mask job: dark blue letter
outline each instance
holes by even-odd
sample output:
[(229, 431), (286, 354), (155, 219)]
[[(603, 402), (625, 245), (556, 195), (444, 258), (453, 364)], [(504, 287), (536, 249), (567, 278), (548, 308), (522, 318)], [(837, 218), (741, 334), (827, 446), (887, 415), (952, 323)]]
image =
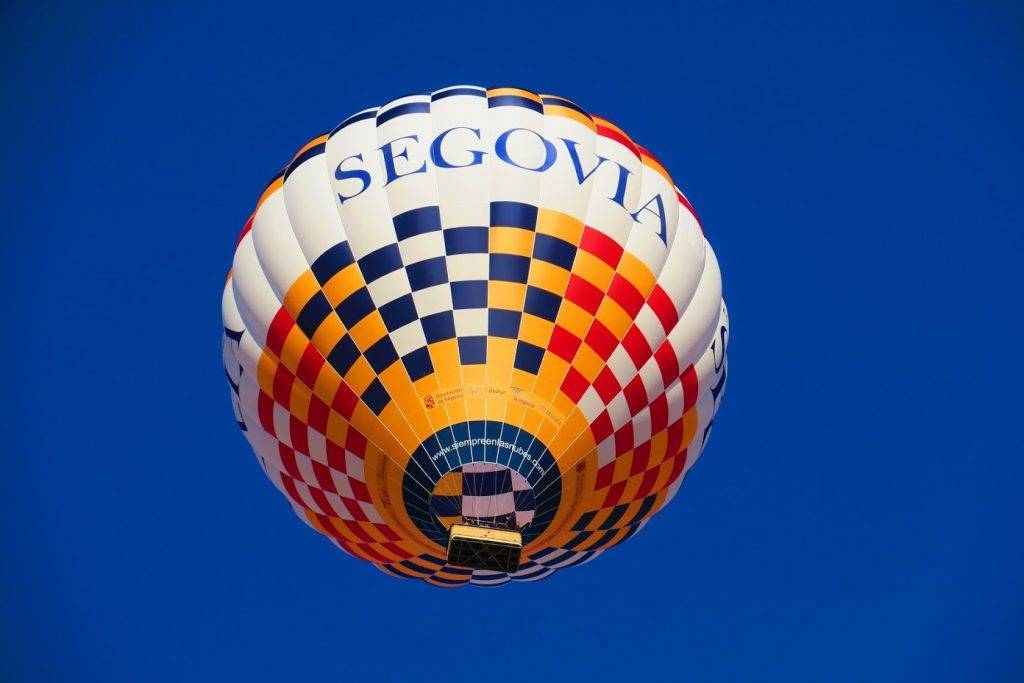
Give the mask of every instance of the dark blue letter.
[(592, 170), (584, 174), (577, 149), (578, 143), (572, 140), (564, 138), (559, 138), (564, 142), (575, 171), (578, 182), (581, 185), (608, 159), (599, 155), (595, 155), (598, 161)]
[[(500, 159), (511, 165), (527, 170), (538, 172), (543, 172), (550, 168), (556, 160), (557, 152), (553, 144), (551, 143), (538, 133), (529, 129), (523, 128), (513, 128), (506, 131), (499, 136), (495, 143), (495, 152)], [(539, 138), (543, 144), (545, 149), (545, 158), (542, 164), (536, 168), (531, 168), (519, 165), (510, 159), (507, 148), (508, 139), (512, 133), (518, 131), (524, 131), (531, 132)]]
[(357, 196), (366, 190), (370, 184), (371, 180), (371, 176), (367, 171), (360, 169), (346, 171), (341, 168), (342, 164), (351, 159), (363, 160), (362, 154), (357, 154), (343, 159), (338, 165), (335, 172), (335, 180), (342, 181), (349, 179), (358, 179), (362, 181), (362, 188), (354, 194), (346, 196), (339, 193), (338, 198), (340, 203)]
[(468, 150), (472, 155), (472, 159), (469, 163), (463, 164), (453, 164), (445, 160), (442, 155), (441, 146), (445, 138), (452, 132), (456, 130), (467, 130), (475, 134), (478, 140), (480, 139), (480, 130), (462, 126), (458, 126), (446, 130), (438, 135), (434, 140), (430, 148), (431, 159), (435, 166), (446, 169), (455, 168), (464, 168), (482, 163), (482, 158), (487, 153), (479, 150)]
[[(645, 210), (657, 216), (660, 222), (660, 227), (659, 236), (667, 246), (667, 233), (665, 217), (664, 215), (665, 211), (664, 203), (659, 194), (655, 194), (654, 196), (632, 215), (633, 220), (639, 222), (638, 215)], [(654, 211), (653, 209), (649, 208), (652, 202), (656, 202), (658, 210)]]
[(386, 172), (386, 180), (385, 185), (389, 184), (399, 178), (409, 175), (426, 172), (426, 165), (425, 161), (418, 169), (406, 173), (400, 174), (396, 172), (395, 163), (395, 158), (403, 158), (408, 160), (408, 146), (396, 155), (391, 146), (397, 141), (410, 139), (418, 142), (417, 135), (410, 135), (401, 137), (386, 143), (378, 149), (382, 154)]

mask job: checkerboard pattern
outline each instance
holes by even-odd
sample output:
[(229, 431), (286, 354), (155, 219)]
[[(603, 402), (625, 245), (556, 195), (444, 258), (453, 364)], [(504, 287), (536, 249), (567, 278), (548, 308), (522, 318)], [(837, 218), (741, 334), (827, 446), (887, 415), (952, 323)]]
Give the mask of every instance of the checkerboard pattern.
[[(269, 184), (239, 239), (224, 293), (224, 362), (237, 420), (266, 473), (306, 522), (347, 552), (397, 576), (417, 578), (442, 586), (536, 580), (559, 569), (584, 563), (636, 533), (673, 496), (706, 442), (727, 376), (728, 321), (717, 263), (690, 205), (657, 160), (619, 128), (564, 99), (513, 88), (459, 86), (424, 95), (414, 95), (353, 115), (332, 132), (311, 140)], [(392, 156), (391, 180), (369, 164), (363, 191), (349, 168), (390, 139), (425, 140), (457, 129), (482, 149), (502, 130), (542, 130), (553, 139), (580, 140), (596, 162), (637, 180), (640, 189), (628, 198), (637, 214), (617, 206), (566, 160), (545, 177), (521, 164), (505, 167), (490, 154), (443, 169), (418, 160), (410, 148)], [(512, 575), (448, 566), (439, 537), (459, 518), (528, 528), (542, 500), (556, 501), (525, 548), (521, 568)], [(640, 221), (642, 198), (655, 192), (674, 197), (663, 236)], [(547, 453), (552, 462), (541, 466), (533, 451)], [(501, 424), (498, 434), (485, 433), (484, 424)]]

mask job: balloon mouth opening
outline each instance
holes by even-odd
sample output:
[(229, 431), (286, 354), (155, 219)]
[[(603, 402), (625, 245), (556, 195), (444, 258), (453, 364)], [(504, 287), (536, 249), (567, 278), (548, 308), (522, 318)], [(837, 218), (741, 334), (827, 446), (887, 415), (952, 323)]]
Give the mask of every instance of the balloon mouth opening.
[(487, 462), (470, 462), (445, 474), (434, 487), (430, 504), (431, 512), (439, 524), (449, 531), (456, 525), (477, 528), (518, 532), (526, 527), (533, 521), (536, 511), (536, 503), (532, 486), (521, 473), (504, 465)]

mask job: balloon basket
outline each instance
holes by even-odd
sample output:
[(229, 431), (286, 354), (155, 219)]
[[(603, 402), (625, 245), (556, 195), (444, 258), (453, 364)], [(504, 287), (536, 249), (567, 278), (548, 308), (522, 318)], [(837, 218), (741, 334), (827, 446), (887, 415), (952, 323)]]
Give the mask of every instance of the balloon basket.
[(518, 570), (522, 546), (522, 534), (517, 531), (473, 526), (461, 524), (451, 526), (447, 552), (448, 562), (453, 565), (490, 571), (510, 573)]

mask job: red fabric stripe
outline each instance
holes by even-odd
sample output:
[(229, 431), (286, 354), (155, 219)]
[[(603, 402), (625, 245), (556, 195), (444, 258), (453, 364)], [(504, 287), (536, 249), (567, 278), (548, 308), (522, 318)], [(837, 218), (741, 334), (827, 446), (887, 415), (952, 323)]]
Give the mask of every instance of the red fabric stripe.
[(313, 344), (309, 343), (304, 351), (299, 363), (296, 374), (302, 383), (306, 386), (312, 389), (315, 385), (321, 369), (326, 361), (321, 353)]
[(614, 484), (610, 487), (602, 505), (602, 507), (610, 507), (618, 504), (624, 491), (627, 481), (621, 481)]
[(295, 321), (285, 309), (281, 308), (274, 317), (269, 327), (267, 334), (267, 342), (266, 347), (275, 355), (280, 357), (285, 340), (288, 334), (295, 325)]
[(638, 374), (630, 381), (624, 389), (624, 396), (630, 410), (631, 416), (635, 416), (644, 408), (647, 403), (647, 398), (646, 391), (641, 378)]
[[(386, 550), (402, 559), (408, 559), (411, 555), (400, 547), (393, 543), (386, 542), (379, 545)], [(379, 524), (377, 528), (381, 528)]]
[(298, 469), (295, 456), (295, 452), (285, 444), (279, 443), (278, 445), (279, 455), (282, 465), (286, 473), (295, 479), (302, 480), (302, 476)]
[(667, 428), (667, 438), (666, 453), (678, 453), (683, 447), (684, 427), (682, 417)]
[(562, 326), (556, 324), (553, 329), (552, 335), (549, 344), (549, 350), (564, 360), (571, 363), (582, 341)]
[(615, 433), (615, 448), (616, 458), (633, 449), (634, 443), (634, 435), (632, 423), (627, 423)]
[(367, 438), (350, 425), (346, 437), (345, 446), (347, 450), (355, 454), (362, 460), (365, 456), (367, 442)]
[(677, 197), (679, 201), (691, 214), (697, 222), (702, 234), (704, 233), (702, 222), (689, 200), (681, 193), (677, 191)]
[(338, 541), (341, 546), (351, 552), (351, 548), (347, 540), (342, 537), (329, 518), (325, 515), (314, 512), (314, 514), (321, 527), (324, 529), (324, 533), (330, 537)]
[(651, 447), (649, 440), (635, 449), (631, 468), (630, 475), (638, 474), (646, 470), (650, 461)]
[(660, 285), (655, 285), (648, 298), (647, 304), (659, 319), (666, 334), (672, 330), (678, 321), (678, 316), (675, 305), (664, 290)]
[(337, 517), (338, 515), (337, 511), (332, 507), (325, 494), (320, 489), (313, 487), (309, 487), (308, 489), (314, 501), (321, 509), (324, 513), (332, 517)]
[(315, 460), (311, 460), (311, 464), (318, 487), (326, 491), (333, 493), (338, 493), (337, 488), (334, 483), (329, 467)]
[[(347, 498), (342, 498), (343, 503), (352, 516), (359, 521), (369, 521), (359, 504), (354, 500)], [(350, 528), (358, 526), (353, 524)]]
[(366, 484), (356, 479), (350, 479), (349, 482), (353, 492), (354, 498), (359, 501), (366, 502), (371, 502), (371, 498)]
[(666, 394), (660, 394), (650, 403), (651, 425), (651, 431), (652, 435), (658, 434), (666, 428), (668, 417), (668, 408)]
[(695, 367), (691, 364), (682, 375), (681, 379), (683, 391), (683, 401), (684, 412), (688, 410), (694, 406), (698, 396), (698, 379)]
[(237, 239), (236, 244), (236, 249), (241, 242), (247, 234), (251, 231), (254, 215), (247, 220), (242, 229)]
[(354, 535), (358, 537), (363, 543), (376, 543), (375, 539), (359, 524), (348, 522), (345, 526), (346, 530), (350, 531)]
[(681, 452), (675, 455), (671, 472), (668, 480), (669, 484), (673, 483), (679, 476), (682, 472), (688, 457), (688, 449), (683, 449)]
[(589, 384), (579, 371), (570, 366), (561, 386), (561, 391), (575, 403), (579, 401)]
[(331, 405), (337, 412), (348, 420), (352, 417), (354, 411), (359, 399), (347, 384), (343, 384), (339, 386)]
[(616, 268), (621, 258), (624, 248), (606, 234), (586, 225), (582, 234), (579, 248), (595, 256), (600, 259), (612, 268)]
[(566, 291), (565, 298), (581, 307), (592, 315), (596, 314), (599, 305), (603, 297), (603, 292), (595, 286), (582, 278), (576, 274), (572, 274), (570, 278)]
[(640, 153), (635, 144), (630, 140), (617, 131), (598, 124), (596, 126), (596, 132), (603, 137), (609, 138), (618, 142), (629, 150), (637, 159), (641, 158)]
[(637, 288), (618, 272), (613, 278), (609, 288), (608, 295), (617, 303), (622, 307), (631, 318), (635, 318), (644, 304), (644, 298)]
[(272, 397), (261, 390), (258, 397), (258, 412), (260, 423), (266, 432), (276, 437), (276, 431), (274, 425), (273, 415), (274, 403)]
[(380, 553), (371, 546), (362, 544), (358, 546), (359, 551), (374, 560), (380, 563), (387, 563), (395, 561)]
[(590, 330), (587, 335), (586, 340), (587, 344), (604, 360), (608, 360), (615, 349), (618, 343), (617, 339), (605, 325), (598, 320), (594, 320)]
[(637, 494), (638, 498), (646, 497), (650, 492), (656, 482), (660, 468), (656, 467), (649, 470), (645, 473)]
[(309, 455), (308, 434), (308, 427), (293, 415), (289, 415), (289, 429), (291, 445), (297, 451), (308, 456)]
[(309, 426), (321, 434), (326, 434), (328, 418), (330, 409), (328, 405), (315, 395), (311, 397), (308, 413)]
[(297, 504), (306, 509), (309, 509), (304, 501), (303, 501), (298, 492), (293, 479), (286, 474), (281, 473), (281, 478), (282, 484), (290, 498)]
[(642, 367), (651, 356), (652, 352), (651, 348), (643, 334), (636, 325), (632, 325), (622, 340), (622, 345), (638, 370)]
[(329, 467), (343, 473), (346, 473), (346, 460), (345, 449), (333, 442), (327, 441), (327, 458)]
[(294, 382), (294, 376), (282, 365), (278, 365), (275, 371), (273, 382), (273, 396), (275, 401), (279, 404), (287, 408), (290, 404), (292, 386)]
[(593, 385), (598, 394), (607, 405), (614, 399), (621, 389), (620, 385), (609, 367), (605, 366), (598, 375)]
[(667, 389), (679, 376), (680, 372), (678, 366), (678, 362), (675, 351), (667, 339), (655, 353), (654, 356), (662, 375), (663, 387)]
[(600, 468), (597, 474), (595, 484), (595, 490), (599, 490), (608, 486), (611, 484), (614, 471), (614, 461)]
[(608, 411), (604, 410), (591, 424), (591, 428), (595, 443), (599, 444), (612, 434), (613, 428)]

